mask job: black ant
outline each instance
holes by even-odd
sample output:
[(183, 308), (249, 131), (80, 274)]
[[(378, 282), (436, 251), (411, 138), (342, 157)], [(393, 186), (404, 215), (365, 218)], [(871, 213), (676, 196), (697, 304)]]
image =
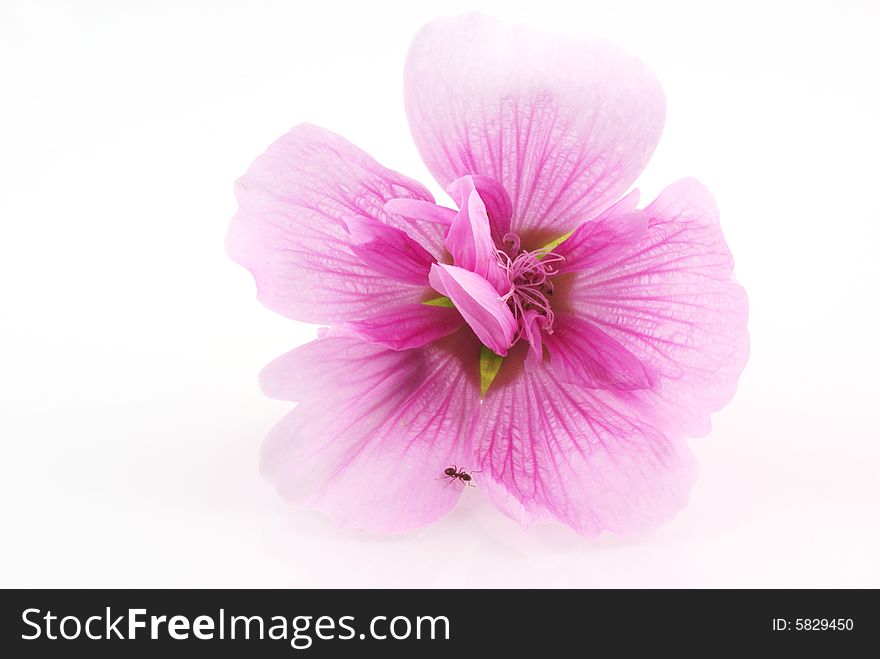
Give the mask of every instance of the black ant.
[(444, 470), (444, 476), (439, 477), (441, 478), (445, 477), (449, 479), (448, 485), (456, 480), (462, 481), (465, 485), (473, 487), (475, 486), (470, 482), (473, 480), (472, 473), (479, 473), (479, 470), (473, 470), (468, 472), (463, 469), (459, 469), (456, 465), (448, 467)]

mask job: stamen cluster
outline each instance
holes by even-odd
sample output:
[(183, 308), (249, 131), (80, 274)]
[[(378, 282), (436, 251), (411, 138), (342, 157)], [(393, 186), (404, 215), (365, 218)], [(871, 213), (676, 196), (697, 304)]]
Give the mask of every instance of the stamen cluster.
[(513, 233), (507, 233), (503, 238), (504, 249), (499, 249), (498, 254), (502, 267), (507, 271), (511, 286), (510, 290), (504, 297), (518, 322), (518, 333), (515, 340), (521, 339), (524, 333), (523, 319), (527, 310), (535, 310), (544, 318), (542, 330), (551, 335), (554, 321), (554, 315), (550, 301), (554, 293), (554, 285), (552, 279), (558, 272), (564, 257), (548, 249), (541, 249), (530, 251), (522, 251), (520, 237)]

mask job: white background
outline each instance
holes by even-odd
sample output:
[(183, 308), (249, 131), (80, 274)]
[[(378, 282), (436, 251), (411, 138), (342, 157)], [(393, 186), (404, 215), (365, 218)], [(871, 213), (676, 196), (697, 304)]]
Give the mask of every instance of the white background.
[[(880, 586), (880, 446), (878, 204), (880, 16), (875, 2), (691, 2), (491, 1), (395, 2), (4, 2), (0, 11), (0, 440), (0, 586)], [(261, 437), (289, 406), (260, 395), (255, 374), (273, 357), (313, 337), (314, 328), (283, 319), (257, 304), (250, 274), (224, 257), (222, 238), (235, 208), (231, 183), (268, 144), (294, 124), (307, 120), (338, 131), (388, 166), (433, 185), (410, 140), (402, 103), (402, 68), (409, 41), (422, 22), (473, 8), (539, 27), (610, 38), (647, 60), (665, 86), (669, 114), (663, 140), (639, 184), (647, 201), (675, 178), (694, 174), (718, 195), (724, 229), (751, 300), (752, 355), (733, 403), (716, 416), (712, 435), (692, 442), (702, 469), (689, 506), (672, 523), (645, 538), (585, 540), (555, 525), (524, 531), (483, 501), (479, 488), (466, 491), (458, 507), (440, 523), (409, 536), (385, 538), (341, 529), (323, 516), (285, 505), (256, 474)]]

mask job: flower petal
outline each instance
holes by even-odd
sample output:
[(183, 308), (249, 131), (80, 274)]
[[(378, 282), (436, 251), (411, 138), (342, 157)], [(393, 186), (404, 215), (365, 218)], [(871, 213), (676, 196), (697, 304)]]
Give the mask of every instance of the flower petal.
[(431, 265), (435, 262), (434, 257), (418, 243), (401, 230), (376, 220), (361, 218), (350, 218), (345, 221), (352, 235), (352, 251), (361, 261), (375, 272), (400, 282), (425, 287), (429, 286), (428, 277)]
[(355, 337), (330, 334), (288, 354), (272, 370), (272, 387), (278, 390), (282, 370), (294, 384), (280, 387), (290, 393), (304, 387), (305, 400), (272, 430), (263, 446), (261, 472), (286, 499), (315, 507), (346, 525), (377, 533), (401, 533), (436, 521), (453, 507), (463, 488), (443, 477), (443, 470), (451, 465), (466, 466), (471, 458), (469, 439), (479, 403), (477, 376), (478, 345), (470, 336), (461, 333), (419, 350), (393, 351), (364, 343)]
[(620, 257), (623, 253), (634, 248), (645, 236), (648, 226), (648, 219), (645, 213), (639, 209), (621, 210), (616, 205), (596, 218), (582, 224), (572, 234), (552, 250), (565, 258), (559, 268), (559, 274), (593, 268)]
[(403, 350), (420, 347), (452, 333), (464, 326), (465, 322), (461, 315), (455, 308), (425, 304), (411, 304), (398, 307), (371, 318), (351, 323), (349, 327), (367, 341), (396, 350)]
[(591, 388), (622, 390), (648, 389), (656, 378), (648, 365), (643, 363), (619, 343), (588, 321), (573, 315), (558, 313), (555, 318), (554, 332), (544, 338), (554, 372), (560, 380)]
[(683, 441), (672, 441), (637, 417), (610, 392), (574, 387), (561, 382), (545, 362), (512, 377), (506, 376), (503, 369), (513, 367), (513, 358), (506, 360), (498, 379), (483, 400), (476, 436), (481, 442), (476, 448), (482, 473), (479, 484), (502, 510), (522, 523), (553, 520), (567, 524), (580, 533), (591, 536), (606, 530), (626, 535), (654, 527), (668, 520), (686, 504), (693, 477), (692, 455)]
[(416, 199), (402, 198), (396, 198), (388, 201), (384, 206), (385, 211), (399, 216), (418, 227), (424, 223), (431, 223), (438, 224), (448, 227), (456, 215), (456, 211), (450, 208), (440, 206), (434, 203)]
[(433, 202), (430, 193), (421, 185), (376, 163), (372, 158), (336, 134), (311, 125), (299, 125), (270, 146), (237, 183), (239, 210), (231, 223), (226, 242), (229, 257), (251, 270), (257, 283), (259, 299), (271, 309), (297, 320), (322, 323), (352, 320), (372, 315), (385, 306), (418, 301), (423, 292), (374, 271), (352, 252), (346, 220), (358, 218), (377, 220), (402, 229), (423, 245), (442, 249), (443, 228), (433, 225), (417, 235), (409, 224), (382, 209), (389, 199), (405, 197)]
[(411, 46), (405, 70), (405, 100), (411, 131), (425, 163), (443, 187), (466, 173), (487, 176), (499, 182), (509, 194), (513, 205), (512, 231), (536, 233), (534, 248), (571, 230), (606, 207), (632, 184), (647, 162), (659, 139), (665, 115), (665, 103), (661, 88), (652, 73), (637, 59), (601, 42), (580, 41), (508, 26), (483, 16), (472, 15), (432, 21), (419, 32)]
[(703, 435), (710, 430), (709, 413), (723, 407), (731, 398), (748, 355), (747, 302), (744, 290), (732, 280), (733, 261), (718, 223), (718, 212), (711, 194), (696, 180), (686, 179), (670, 185), (645, 211), (650, 223), (645, 238), (619, 259), (574, 273), (570, 284), (571, 312), (594, 325), (616, 341), (658, 377), (652, 390), (632, 391), (630, 403), (667, 434)]
[(495, 180), (485, 176), (473, 175), (468, 175), (455, 180), (448, 186), (447, 190), (459, 206), (463, 208), (472, 192), (476, 191), (485, 208), (493, 240), (497, 246), (501, 244), (505, 236), (510, 230), (510, 223), (512, 216), (512, 203), (505, 189)]
[(543, 352), (542, 329), (545, 324), (546, 318), (533, 309), (529, 309), (524, 312), (522, 320), (523, 332), (523, 337), (529, 345), (529, 349), (525, 359), (525, 367), (528, 369), (533, 369), (540, 363), (543, 357)]
[(483, 344), (500, 356), (505, 356), (517, 329), (517, 322), (506, 303), (491, 284), (481, 276), (463, 268), (441, 264), (433, 264), (430, 276), (431, 285), (442, 294), (448, 296)]
[(453, 258), (455, 265), (474, 272), (490, 282), (500, 294), (505, 295), (510, 289), (509, 279), (498, 258), (496, 244), (492, 236), (486, 207), (477, 190), (472, 177), (463, 177), (450, 184), (449, 191), (459, 203), (460, 209), (450, 226), (445, 241), (446, 246)]

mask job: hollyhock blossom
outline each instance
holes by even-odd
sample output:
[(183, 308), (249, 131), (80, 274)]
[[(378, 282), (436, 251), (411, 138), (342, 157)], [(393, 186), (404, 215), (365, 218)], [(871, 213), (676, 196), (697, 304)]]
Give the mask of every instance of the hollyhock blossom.
[(641, 62), (607, 44), (543, 35), (474, 15), (434, 21), (417, 33), (405, 66), (405, 104), (412, 134), (427, 167), (451, 197), (451, 204), (438, 204), (424, 186), (385, 167), (344, 139), (322, 128), (301, 124), (270, 146), (236, 185), (240, 207), (228, 233), (228, 254), (253, 272), (263, 304), (292, 319), (325, 325), (318, 339), (277, 358), (260, 375), (266, 394), (299, 403), (267, 436), (261, 470), (284, 497), (316, 507), (345, 524), (377, 532), (402, 532), (435, 521), (451, 509), (467, 483), (443, 475), (450, 466), (471, 473), (476, 486), (503, 511), (523, 523), (556, 519), (584, 534), (634, 532), (666, 521), (685, 504), (693, 478), (693, 458), (682, 438), (709, 432), (709, 414), (729, 402), (748, 353), (746, 296), (732, 278), (732, 263), (711, 194), (693, 178), (675, 182), (643, 208), (630, 188), (657, 144), (664, 119), (665, 101), (656, 79)]

